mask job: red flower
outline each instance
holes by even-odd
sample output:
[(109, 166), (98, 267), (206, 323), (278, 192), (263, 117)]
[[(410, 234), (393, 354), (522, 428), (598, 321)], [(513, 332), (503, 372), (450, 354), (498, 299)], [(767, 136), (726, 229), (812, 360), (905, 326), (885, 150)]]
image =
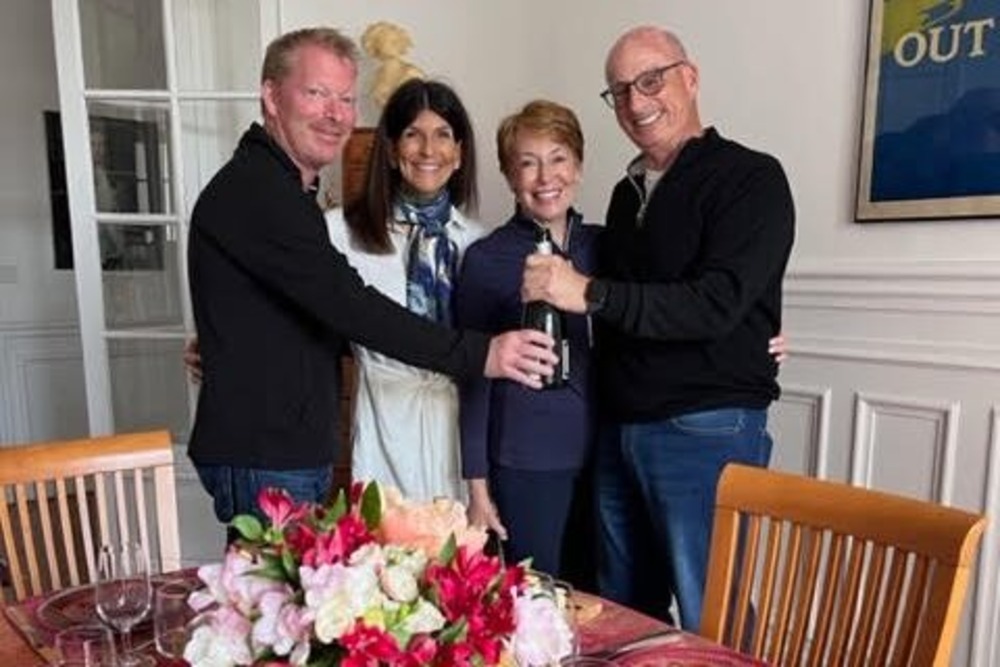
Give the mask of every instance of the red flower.
[(453, 560), (449, 565), (433, 564), (429, 565), (427, 571), (427, 579), (436, 590), (442, 612), (449, 621), (454, 621), (462, 617), (471, 615), (481, 604), (491, 584), (501, 570), (498, 558), (486, 556), (481, 552), (459, 547)]
[(465, 642), (459, 642), (442, 646), (436, 664), (451, 667), (468, 667), (473, 665), (474, 650)]
[(291, 551), (293, 555), (300, 556), (309, 552), (314, 551), (317, 539), (317, 535), (314, 529), (309, 525), (302, 523), (298, 523), (289, 527), (285, 536), (285, 543), (287, 548)]
[(401, 654), (394, 664), (394, 667), (422, 667), (426, 665), (434, 664), (435, 658), (439, 648), (436, 640), (428, 634), (420, 634), (412, 637), (408, 644), (405, 652)]
[(297, 521), (309, 511), (309, 503), (296, 504), (287, 490), (275, 487), (263, 488), (259, 493), (257, 501), (261, 510), (268, 519), (275, 530), (280, 531), (290, 522)]
[(372, 542), (374, 538), (361, 518), (353, 515), (345, 515), (337, 523), (331, 532), (321, 534), (315, 537), (313, 544), (302, 550), (302, 564), (315, 567), (324, 564), (332, 564), (348, 558), (356, 549), (365, 544)]
[(380, 663), (395, 664), (401, 653), (394, 638), (383, 630), (367, 626), (359, 621), (351, 631), (343, 635), (340, 641), (347, 652), (341, 663), (341, 667), (378, 667)]

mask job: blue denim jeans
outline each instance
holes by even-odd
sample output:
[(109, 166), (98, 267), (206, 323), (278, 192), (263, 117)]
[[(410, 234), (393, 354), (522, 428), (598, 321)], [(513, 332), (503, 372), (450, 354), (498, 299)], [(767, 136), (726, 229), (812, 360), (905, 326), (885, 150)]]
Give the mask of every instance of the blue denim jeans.
[(599, 548), (598, 586), (602, 595), (668, 621), (671, 598), (677, 599), (683, 629), (695, 632), (699, 629), (717, 483), (722, 470), (729, 461), (767, 467), (773, 443), (766, 430), (767, 410), (725, 408), (693, 413), (657, 422), (608, 424), (602, 427), (598, 445), (596, 472), (596, 500), (598, 512)]
[(286, 489), (294, 499), (300, 502), (326, 502), (332, 482), (332, 466), (290, 470), (273, 470), (213, 465), (195, 465), (196, 469), (203, 486), (213, 499), (215, 513), (220, 522), (228, 524), (234, 516), (241, 514), (253, 514), (264, 519), (257, 503), (258, 492), (267, 487), (278, 487)]

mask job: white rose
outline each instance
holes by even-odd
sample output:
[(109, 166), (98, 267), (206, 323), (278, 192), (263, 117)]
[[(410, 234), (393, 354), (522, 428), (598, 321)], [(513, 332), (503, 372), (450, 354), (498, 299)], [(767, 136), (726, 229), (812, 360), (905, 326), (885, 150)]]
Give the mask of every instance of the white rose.
[(184, 652), (184, 659), (193, 667), (236, 667), (235, 654), (229, 650), (226, 642), (222, 641), (215, 631), (207, 624), (196, 628), (186, 646)]
[[(356, 619), (362, 617), (367, 610), (380, 607), (384, 598), (379, 587), (375, 571), (368, 566), (346, 567), (340, 572), (340, 576), (326, 592), (316, 609), (315, 630), (317, 638), (324, 643), (329, 643), (338, 638), (350, 629)], [(306, 602), (308, 607), (314, 606), (313, 602), (319, 600), (311, 600), (307, 591)]]
[(373, 568), (384, 565), (386, 560), (382, 547), (375, 543), (369, 543), (360, 547), (352, 553), (348, 561), (349, 565)]
[(403, 630), (410, 634), (425, 633), (434, 632), (444, 627), (446, 620), (437, 607), (421, 597), (418, 601), (413, 611), (406, 618), (403, 623)]
[(409, 569), (400, 565), (390, 565), (381, 570), (380, 581), (382, 588), (391, 599), (400, 602), (411, 602), (417, 598), (419, 592), (417, 579)]
[(423, 550), (403, 547), (395, 545), (386, 546), (385, 552), (388, 563), (401, 566), (412, 572), (414, 576), (419, 578), (425, 570), (429, 559)]

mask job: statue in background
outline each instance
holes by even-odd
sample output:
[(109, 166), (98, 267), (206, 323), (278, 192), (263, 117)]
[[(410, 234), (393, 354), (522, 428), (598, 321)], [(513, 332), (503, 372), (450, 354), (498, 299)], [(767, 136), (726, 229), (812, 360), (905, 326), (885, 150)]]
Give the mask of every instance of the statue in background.
[(402, 57), (413, 45), (409, 35), (402, 27), (392, 23), (381, 21), (369, 26), (362, 35), (361, 44), (366, 53), (379, 62), (371, 88), (370, 93), (376, 105), (381, 109), (395, 89), (407, 80), (414, 78), (424, 78), (424, 72)]

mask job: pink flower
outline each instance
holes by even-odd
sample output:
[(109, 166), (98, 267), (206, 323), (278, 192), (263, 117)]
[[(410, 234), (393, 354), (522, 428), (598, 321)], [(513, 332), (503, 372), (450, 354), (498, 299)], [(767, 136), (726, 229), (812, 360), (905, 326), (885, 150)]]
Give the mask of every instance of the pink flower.
[(262, 489), (259, 493), (257, 501), (261, 510), (271, 523), (271, 527), (277, 531), (281, 531), (289, 523), (298, 520), (309, 511), (309, 505), (305, 503), (297, 505), (287, 490), (281, 488), (270, 487)]
[(516, 628), (513, 639), (513, 648), (518, 664), (528, 667), (554, 664), (561, 658), (572, 653), (573, 647), (573, 633), (563, 613), (554, 600), (550, 596), (526, 594), (518, 596), (514, 602), (516, 621)]
[(261, 577), (247, 576), (262, 566), (256, 557), (234, 546), (226, 553), (223, 563), (200, 567), (198, 571), (199, 578), (207, 585), (206, 589), (194, 592), (189, 598), (189, 605), (197, 611), (203, 610), (215, 603), (232, 606), (242, 613), (249, 614), (257, 605), (264, 594), (274, 591), (287, 592), (288, 586), (281, 582)]
[(228, 607), (221, 607), (210, 615), (209, 621), (197, 627), (185, 648), (184, 657), (190, 664), (218, 667), (233, 665), (247, 665), (252, 663), (253, 657), (248, 641), (251, 629), (251, 622), (236, 610)]
[(403, 499), (397, 489), (389, 487), (384, 489), (384, 504), (380, 525), (377, 532), (381, 543), (422, 549), (428, 557), (436, 557), (450, 536), (454, 534), (457, 545), (466, 547), (473, 551), (481, 551), (487, 538), (485, 529), (469, 526), (464, 507), (459, 503), (449, 499), (439, 498), (429, 503), (414, 503)]
[(308, 654), (308, 647), (312, 625), (310, 617), (306, 610), (295, 604), (291, 595), (286, 592), (269, 592), (262, 597), (258, 608), (260, 615), (253, 624), (252, 637), (255, 650), (271, 647), (275, 654), (280, 656)]

